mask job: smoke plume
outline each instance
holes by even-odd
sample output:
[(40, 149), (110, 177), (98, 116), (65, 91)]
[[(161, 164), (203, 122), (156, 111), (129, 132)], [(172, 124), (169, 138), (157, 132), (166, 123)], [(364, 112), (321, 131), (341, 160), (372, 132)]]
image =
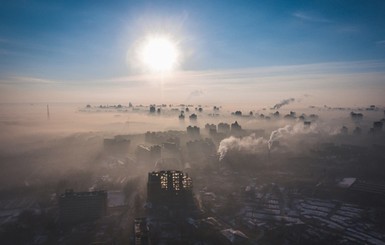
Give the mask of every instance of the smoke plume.
[(221, 141), (218, 149), (219, 157), (220, 162), (224, 158), (229, 151), (233, 150), (240, 151), (253, 152), (255, 153), (261, 151), (261, 149), (268, 147), (269, 150), (271, 150), (273, 142), (278, 140), (283, 139), (287, 140), (294, 135), (306, 135), (310, 133), (318, 133), (317, 125), (313, 124), (313, 125), (309, 127), (304, 127), (303, 123), (298, 123), (293, 126), (289, 125), (277, 129), (271, 132), (270, 136), (267, 140), (262, 137), (256, 138), (255, 134), (252, 134), (249, 136), (241, 138), (237, 138), (232, 136)]
[(285, 99), (278, 103), (274, 105), (275, 106), (271, 109), (280, 109), (282, 106), (290, 104), (290, 103), (295, 101), (295, 99), (293, 98), (288, 98), (290, 99)]
[(272, 132), (268, 141), (268, 147), (270, 151), (271, 149), (272, 143), (276, 140), (277, 140), (282, 137), (286, 134), (290, 134), (291, 130), (292, 132), (292, 127), (290, 125), (286, 125), (285, 127), (277, 129), (277, 130), (272, 131)]
[(232, 136), (221, 141), (218, 150), (219, 156), (219, 160), (221, 160), (224, 158), (228, 151), (233, 150), (251, 152), (255, 152), (260, 148), (266, 145), (267, 141), (262, 137), (260, 137), (256, 138), (255, 134), (250, 134), (252, 135), (241, 138), (237, 138)]

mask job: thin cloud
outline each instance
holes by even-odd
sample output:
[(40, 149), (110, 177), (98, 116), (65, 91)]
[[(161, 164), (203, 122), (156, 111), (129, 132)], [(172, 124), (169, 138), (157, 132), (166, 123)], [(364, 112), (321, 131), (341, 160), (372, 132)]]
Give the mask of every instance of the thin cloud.
[(337, 31), (341, 33), (353, 34), (357, 34), (360, 33), (362, 28), (360, 26), (354, 25), (343, 25), (345, 26), (341, 26), (337, 27)]
[(11, 43), (9, 39), (4, 38), (0, 37), (0, 43), (8, 43), (6, 44)]
[(204, 94), (203, 90), (195, 90), (190, 93), (190, 97), (195, 97), (199, 96), (204, 95)]
[[(310, 87), (313, 84), (319, 84), (325, 86), (334, 79), (334, 83), (345, 81), (352, 78), (352, 82), (367, 77), (374, 79), (384, 76), (385, 65), (385, 61), (379, 60), (377, 61), (343, 62), (336, 62), (312, 64), (284, 66), (261, 67), (238, 69), (217, 70), (195, 71), (178, 71), (165, 77), (161, 77), (153, 74), (147, 75), (137, 75), (112, 78), (104, 80), (107, 84), (121, 86), (136, 87), (145, 87), (151, 84), (164, 83), (164, 88), (169, 90), (178, 89), (188, 89), (189, 93), (196, 90), (207, 90), (209, 88), (224, 90), (226, 86), (235, 85), (240, 88), (254, 88), (257, 86), (272, 87), (272, 84), (303, 84)], [(329, 82), (323, 85), (322, 82)], [(101, 81), (95, 83), (98, 85)]]
[[(39, 51), (56, 53), (65, 54), (77, 54), (72, 49), (62, 47), (62, 45), (56, 45), (55, 47), (46, 43), (39, 43), (29, 40), (23, 40), (8, 38), (0, 37), (0, 44), (5, 44), (8, 46), (7, 53), (8, 55), (25, 56), (30, 56), (32, 55), (27, 53), (29, 52), (20, 52), (17, 50), (26, 50), (30, 52), (33, 51)], [(87, 43), (88, 47), (90, 44)]]
[(249, 78), (254, 80), (250, 81), (256, 83), (256, 79), (275, 78), (306, 77), (306, 78), (327, 76), (334, 75), (338, 75), (362, 73), (372, 73), (382, 72), (385, 68), (385, 61), (363, 61), (361, 62), (336, 62), (300, 65), (262, 67), (224, 70), (208, 71), (188, 71), (175, 73), (173, 78), (179, 83), (189, 83), (189, 81), (197, 81), (201, 80), (204, 81), (208, 80), (212, 84), (220, 81), (221, 84), (225, 84), (234, 82), (239, 85), (250, 82)]
[[(369, 103), (366, 98), (376, 99), (382, 103), (383, 99), (377, 94), (385, 88), (384, 80), (385, 74), (385, 60), (374, 60), (372, 61), (348, 62), (339, 62), (299, 65), (285, 66), (259, 67), (240, 69), (193, 71), (177, 71), (164, 76), (153, 74), (133, 75), (133, 76), (90, 79), (79, 81), (56, 81), (42, 78), (30, 77), (15, 77), (0, 81), (0, 85), (3, 85), (2, 92), (9, 91), (19, 91), (18, 94), (26, 94), (23, 96), (2, 98), (3, 101), (11, 101), (20, 98), (33, 101), (42, 100), (42, 94), (37, 89), (44, 88), (45, 101), (51, 100), (46, 95), (60, 94), (63, 102), (67, 96), (70, 101), (86, 99), (81, 94), (91, 97), (95, 100), (107, 100), (109, 95), (117, 100), (129, 98), (144, 103), (155, 103), (159, 101), (174, 103), (186, 101), (186, 97), (194, 96), (199, 97), (200, 103), (216, 103), (226, 100), (227, 103), (233, 103), (251, 101), (258, 101), (271, 105), (276, 102), (277, 97), (289, 98), (288, 96), (298, 99), (305, 93), (310, 93), (315, 96), (308, 98), (308, 103), (314, 103), (319, 98), (333, 94), (335, 101), (344, 98), (343, 102), (360, 100)], [(350, 97), (340, 96), (351, 93)], [(29, 84), (41, 86), (25, 86)], [(51, 98), (54, 102), (56, 96)]]
[(301, 20), (303, 21), (319, 23), (330, 23), (334, 22), (330, 20), (316, 15), (300, 11), (295, 11), (297, 12), (292, 13), (292, 16), (296, 17), (296, 18)]
[(9, 77), (8, 79), (0, 80), (0, 83), (3, 84), (19, 84), (17, 85), (26, 84), (57, 84), (61, 83), (59, 81), (41, 78), (35, 77), (19, 76), (15, 76), (13, 77)]
[[(232, 85), (230, 84), (242, 85), (268, 83), (272, 81), (276, 81), (289, 82), (297, 80), (295, 79), (312, 81), (321, 79), (337, 77), (339, 78), (348, 76), (363, 75), (383, 75), (385, 68), (385, 60), (374, 60), (372, 61), (340, 62), (336, 62), (296, 65), (260, 67), (236, 69), (216, 70), (190, 71), (177, 71), (173, 73), (163, 75), (151, 74), (142, 74), (129, 76), (92, 79), (80, 81), (59, 81), (36, 77), (20, 76), (15, 76), (3, 81), (7, 81), (19, 83), (29, 83), (52, 84), (58, 83), (71, 85), (72, 84), (84, 84), (85, 87), (91, 85), (104, 85), (136, 87), (145, 87), (151, 84), (163, 83), (165, 87), (170, 86), (190, 86), (188, 92), (201, 95), (205, 89), (211, 85)], [(200, 85), (199, 89), (195, 88)]]
[[(0, 55), (9, 55), (13, 53), (7, 49), (0, 49)], [(1, 43), (1, 39), (0, 41)]]
[(203, 96), (205, 94), (203, 90), (199, 89), (198, 89), (196, 90), (195, 90), (191, 92), (190, 93), (187, 99), (187, 100), (191, 100), (192, 98), (199, 97)]
[(165, 77), (163, 75), (163, 77), (159, 75), (153, 74), (136, 74), (132, 75), (119, 77), (114, 77), (103, 79), (102, 80), (107, 82), (114, 83), (125, 83), (129, 82), (136, 81), (144, 82), (157, 79), (161, 79)]

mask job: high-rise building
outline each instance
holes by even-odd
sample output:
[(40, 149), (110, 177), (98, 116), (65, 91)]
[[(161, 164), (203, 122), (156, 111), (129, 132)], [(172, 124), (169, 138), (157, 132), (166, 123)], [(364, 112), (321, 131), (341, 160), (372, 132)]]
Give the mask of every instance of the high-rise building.
[(166, 171), (151, 172), (148, 174), (147, 193), (147, 200), (153, 204), (171, 204), (169, 205), (177, 204), (175, 205), (181, 204), (192, 203), (193, 199), (192, 188), (192, 180), (187, 174), (180, 171), (172, 170)]

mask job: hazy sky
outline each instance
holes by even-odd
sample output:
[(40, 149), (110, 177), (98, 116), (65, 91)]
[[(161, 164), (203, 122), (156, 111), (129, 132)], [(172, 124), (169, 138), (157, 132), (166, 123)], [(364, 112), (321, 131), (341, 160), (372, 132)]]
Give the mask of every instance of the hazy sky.
[[(326, 0), (316, 1), (124, 1), (41, 1), (0, 1), (0, 102), (50, 102), (54, 101), (75, 102), (117, 101), (123, 103), (199, 102), (216, 103), (271, 103), (285, 98), (307, 96), (309, 103), (344, 105), (385, 104), (385, 22), (385, 1)], [(173, 39), (181, 53), (178, 70), (164, 75), (149, 73), (137, 64), (135, 50), (145, 35), (154, 34), (166, 34)]]

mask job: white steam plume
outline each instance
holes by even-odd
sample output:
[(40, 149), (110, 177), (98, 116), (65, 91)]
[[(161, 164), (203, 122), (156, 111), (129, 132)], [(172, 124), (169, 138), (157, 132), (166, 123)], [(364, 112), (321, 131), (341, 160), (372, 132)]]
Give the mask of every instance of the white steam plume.
[(292, 131), (292, 127), (290, 125), (286, 125), (285, 127), (277, 129), (277, 130), (272, 131), (272, 132), (268, 141), (268, 147), (270, 151), (272, 144), (275, 140), (277, 140), (282, 137), (284, 136), (282, 135), (288, 134)]
[(224, 158), (228, 151), (232, 150), (252, 152), (257, 152), (267, 145), (267, 146), (270, 151), (273, 142), (282, 138), (286, 138), (295, 135), (300, 134), (305, 135), (311, 133), (319, 133), (317, 129), (317, 125), (313, 124), (309, 127), (305, 127), (302, 123), (298, 123), (293, 126), (287, 124), (285, 127), (279, 128), (276, 130), (272, 131), (268, 140), (262, 137), (256, 138), (254, 133), (249, 136), (241, 138), (237, 138), (232, 136), (221, 141), (218, 149), (219, 157), (220, 162)]
[(311, 133), (320, 133), (318, 130), (317, 124), (313, 124), (309, 127), (305, 127), (302, 123), (298, 123), (293, 126), (289, 125), (286, 125), (286, 126), (273, 131), (272, 132), (268, 141), (268, 145), (269, 149), (270, 150), (273, 143), (275, 141), (288, 136), (293, 135), (301, 134), (303, 135)]
[(237, 138), (232, 136), (221, 141), (218, 149), (219, 157), (220, 162), (225, 156), (229, 150), (245, 151), (250, 152), (255, 152), (262, 146), (266, 145), (267, 141), (262, 137), (260, 137), (256, 138), (255, 134), (250, 134), (252, 135), (241, 138)]

